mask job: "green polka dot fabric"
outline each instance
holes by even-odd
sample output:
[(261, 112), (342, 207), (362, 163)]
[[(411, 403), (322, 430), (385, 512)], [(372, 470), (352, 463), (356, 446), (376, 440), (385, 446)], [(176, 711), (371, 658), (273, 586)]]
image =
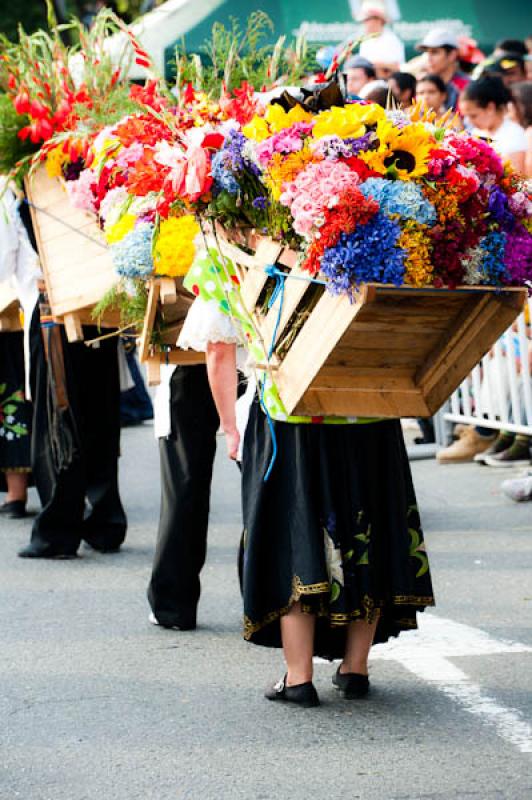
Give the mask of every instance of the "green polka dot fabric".
[[(229, 259), (221, 257), (214, 247), (197, 259), (184, 280), (184, 285), (187, 290), (207, 301), (215, 301), (223, 314), (229, 315), (240, 330), (246, 346), (254, 363), (259, 364), (267, 364), (268, 360), (265, 346), (256, 330), (251, 317), (244, 307), (241, 297), (239, 280), (234, 265)], [(271, 418), (277, 421), (292, 423), (327, 424), (366, 424), (380, 421), (372, 418), (329, 416), (296, 416), (287, 414), (275, 384), (269, 372), (265, 370), (259, 370), (257, 375), (260, 385), (260, 391), (262, 403)]]

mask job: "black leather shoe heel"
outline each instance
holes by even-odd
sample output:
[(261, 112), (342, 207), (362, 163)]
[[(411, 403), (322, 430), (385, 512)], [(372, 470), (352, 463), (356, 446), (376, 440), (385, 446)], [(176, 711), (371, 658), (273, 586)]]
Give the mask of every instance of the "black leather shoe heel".
[(265, 696), (268, 700), (289, 703), (305, 708), (316, 707), (320, 705), (320, 701), (313, 683), (309, 682), (290, 687), (286, 685), (286, 674), (279, 682), (265, 692)]
[(340, 673), (340, 666), (336, 673), (332, 678), (333, 685), (339, 690), (343, 692), (346, 699), (356, 699), (368, 696), (370, 685), (368, 676), (356, 673)]

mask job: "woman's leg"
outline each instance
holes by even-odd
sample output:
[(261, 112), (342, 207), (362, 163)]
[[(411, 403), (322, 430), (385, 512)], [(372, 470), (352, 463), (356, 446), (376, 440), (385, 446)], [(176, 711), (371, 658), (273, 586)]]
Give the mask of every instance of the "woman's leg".
[(5, 471), (5, 475), (7, 486), (7, 494), (4, 502), (13, 502), (17, 501), (26, 502), (27, 498), (27, 494), (28, 474), (24, 472)]
[(375, 633), (377, 625), (377, 620), (373, 623), (369, 624), (363, 621), (354, 622), (349, 625), (348, 629), (345, 654), (340, 669), (340, 674), (351, 673), (355, 673), (368, 676), (368, 657)]
[(287, 666), (287, 686), (294, 686), (312, 681), (315, 620), (314, 615), (302, 612), (300, 601), (292, 606), (289, 612), (281, 617), (281, 630), (283, 650)]

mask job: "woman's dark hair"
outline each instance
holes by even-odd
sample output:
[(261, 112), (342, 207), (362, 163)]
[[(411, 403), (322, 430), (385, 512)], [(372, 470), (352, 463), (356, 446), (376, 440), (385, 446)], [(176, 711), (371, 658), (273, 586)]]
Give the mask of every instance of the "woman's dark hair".
[(428, 74), (420, 78), (417, 83), (418, 87), (421, 83), (425, 82), (429, 82), (433, 84), (438, 90), (441, 94), (447, 95), (447, 87), (445, 83), (442, 78), (438, 75), (434, 74)]
[(496, 46), (496, 50), (503, 51), (503, 52), (519, 54), (525, 56), (529, 53), (526, 45), (524, 41), (508, 39), (504, 39), (497, 42)]
[(486, 108), (490, 103), (494, 103), (497, 108), (505, 107), (512, 99), (512, 95), (509, 89), (505, 85), (500, 77), (493, 75), (486, 75), (478, 80), (470, 82), (465, 89), (462, 96), (466, 100), (474, 102), (482, 108)]
[(521, 125), (526, 128), (532, 126), (532, 81), (526, 81), (522, 82), (519, 82), (512, 85), (512, 93), (517, 112), (520, 118)]
[(415, 95), (417, 82), (415, 76), (407, 72), (395, 72), (389, 77), (396, 82), (399, 89), (401, 91), (411, 90), (413, 95)]
[(377, 87), (372, 90), (368, 92), (364, 99), (377, 104), (384, 108), (387, 108), (387, 103), (389, 90), (384, 87)]

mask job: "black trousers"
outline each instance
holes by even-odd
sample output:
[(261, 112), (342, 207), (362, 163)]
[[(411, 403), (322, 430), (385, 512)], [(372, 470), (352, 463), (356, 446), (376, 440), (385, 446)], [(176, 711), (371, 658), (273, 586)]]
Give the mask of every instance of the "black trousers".
[(197, 607), (200, 595), (200, 573), (205, 561), (211, 482), (219, 419), (209, 387), (206, 368), (199, 366), (178, 366), (171, 377), (170, 396), (172, 430), (170, 437), (159, 439), (161, 475), (161, 504), (158, 536), (151, 579), (148, 589), (148, 599), (153, 612), (161, 625), (168, 627), (176, 626), (188, 628), (195, 627)]
[[(61, 327), (66, 383), (70, 409), (63, 421), (75, 443), (75, 452), (72, 458), (59, 469), (52, 453), (52, 431), (48, 367), (41, 334), (39, 312), (36, 308), (32, 321), (30, 337), (32, 395), (34, 404), (32, 448), (32, 470), (43, 509), (34, 520), (31, 536), (32, 545), (44, 551), (51, 549), (71, 553), (76, 552), (82, 539), (101, 551), (117, 549), (125, 539), (127, 523), (118, 488), (118, 465), (120, 432), (119, 409), (120, 394), (117, 349), (118, 339), (114, 337), (103, 341), (95, 348), (86, 346), (83, 342), (69, 344)], [(85, 338), (97, 337), (97, 328), (85, 326)]]

